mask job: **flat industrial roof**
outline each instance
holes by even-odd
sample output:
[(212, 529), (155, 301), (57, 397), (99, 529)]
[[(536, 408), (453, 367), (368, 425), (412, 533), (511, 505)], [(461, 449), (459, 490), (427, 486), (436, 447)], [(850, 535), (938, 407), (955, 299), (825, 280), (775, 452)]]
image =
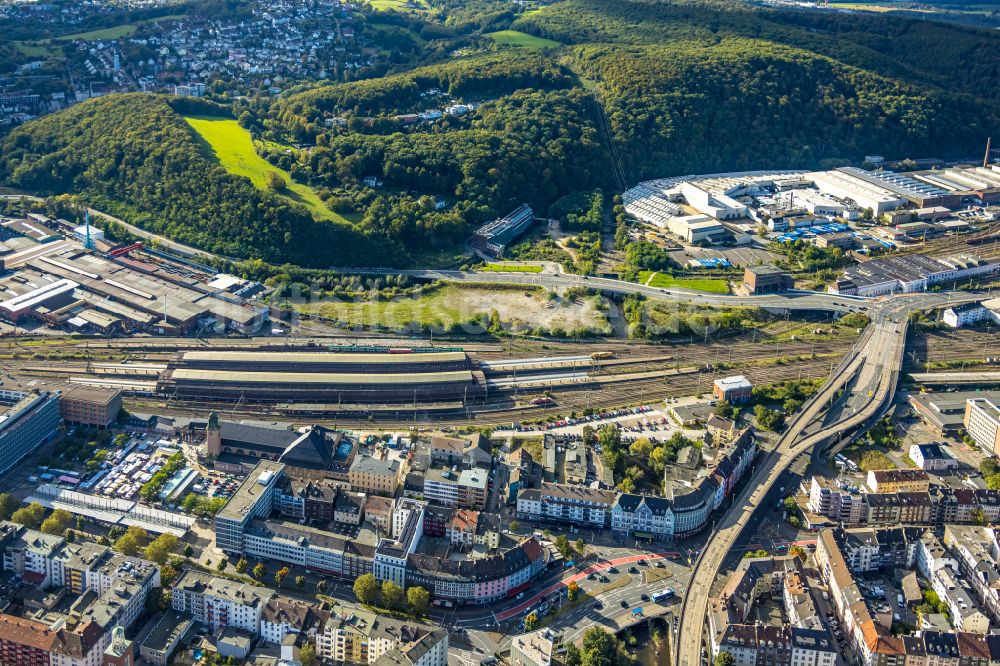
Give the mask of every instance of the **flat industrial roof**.
[(434, 352), (399, 354), (377, 353), (303, 352), (262, 352), (224, 351), (190, 351), (182, 353), (182, 359), (188, 361), (209, 361), (257, 363), (330, 363), (353, 364), (410, 364), (463, 361), (467, 358), (464, 352)]
[(178, 368), (173, 370), (171, 378), (175, 380), (214, 382), (281, 384), (318, 384), (322, 385), (389, 384), (437, 384), (463, 382), (472, 382), (472, 372), (467, 370), (446, 372), (365, 374), (351, 373), (320, 373), (260, 372), (203, 370)]

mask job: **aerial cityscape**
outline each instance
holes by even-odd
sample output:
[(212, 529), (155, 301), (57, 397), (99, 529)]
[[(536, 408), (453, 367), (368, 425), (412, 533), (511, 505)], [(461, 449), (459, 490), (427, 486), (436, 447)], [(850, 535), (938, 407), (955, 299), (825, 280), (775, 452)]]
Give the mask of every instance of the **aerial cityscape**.
[(1000, 3), (927, 0), (0, 0), (0, 666), (1000, 666)]

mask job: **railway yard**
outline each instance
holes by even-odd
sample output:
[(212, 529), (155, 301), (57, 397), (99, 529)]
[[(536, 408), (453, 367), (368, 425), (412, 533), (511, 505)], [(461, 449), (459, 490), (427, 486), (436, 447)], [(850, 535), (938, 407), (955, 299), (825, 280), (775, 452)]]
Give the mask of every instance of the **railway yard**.
[[(429, 418), (440, 425), (463, 424), (474, 414), (481, 423), (530, 422), (595, 407), (657, 402), (666, 398), (707, 393), (716, 377), (737, 373), (746, 375), (755, 385), (825, 377), (857, 339), (852, 331), (810, 340), (788, 339), (797, 322), (777, 321), (762, 330), (709, 341), (690, 339), (668, 343), (614, 342), (497, 341), (429, 347), (427, 341), (410, 338), (380, 338), (367, 352), (345, 339), (246, 339), (134, 338), (111, 340), (60, 338), (0, 342), (0, 364), (7, 388), (53, 385), (78, 385), (122, 389), (128, 410), (166, 414), (217, 411), (234, 416), (299, 418), (348, 426), (376, 421), (387, 426)], [(907, 371), (937, 367), (983, 369), (994, 335), (983, 330), (912, 331), (908, 345)], [(262, 351), (241, 351), (251, 346)]]

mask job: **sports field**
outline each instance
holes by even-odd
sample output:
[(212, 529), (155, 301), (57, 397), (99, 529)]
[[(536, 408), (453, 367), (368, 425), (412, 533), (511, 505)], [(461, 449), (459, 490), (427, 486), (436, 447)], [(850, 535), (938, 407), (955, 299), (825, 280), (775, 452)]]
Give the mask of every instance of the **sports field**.
[(277, 172), (287, 181), (288, 187), (281, 195), (307, 207), (315, 218), (349, 222), (348, 220), (328, 209), (312, 189), (305, 185), (292, 181), (289, 173), (269, 163), (256, 153), (250, 133), (239, 125), (236, 120), (202, 116), (184, 116), (185, 120), (205, 142), (206, 146), (223, 167), (233, 174), (249, 178), (258, 189), (267, 190), (266, 179), (268, 172)]
[(638, 278), (641, 284), (646, 284), (652, 274), (653, 278), (649, 282), (648, 286), (659, 288), (682, 288), (712, 293), (723, 294), (729, 293), (727, 280), (706, 278), (674, 278), (668, 275), (658, 273), (654, 274), (648, 271), (641, 271)]
[(492, 39), (499, 47), (519, 47), (536, 49), (551, 48), (556, 48), (563, 45), (556, 41), (513, 30), (503, 30), (483, 35)]

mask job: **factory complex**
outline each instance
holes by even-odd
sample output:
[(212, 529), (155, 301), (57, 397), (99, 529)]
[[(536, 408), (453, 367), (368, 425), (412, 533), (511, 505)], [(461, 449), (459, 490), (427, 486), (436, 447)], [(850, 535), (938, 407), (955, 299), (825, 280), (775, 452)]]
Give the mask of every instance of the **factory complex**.
[(864, 254), (885, 252), (911, 242), (941, 235), (971, 231), (974, 220), (993, 220), (1000, 217), (1000, 165), (958, 166), (937, 170), (900, 173), (885, 169), (870, 170), (854, 167), (843, 167), (827, 171), (757, 171), (662, 178), (644, 182), (623, 193), (623, 202), (628, 213), (660, 232), (666, 232), (686, 245), (701, 246), (713, 245), (730, 246), (750, 245), (756, 232), (765, 240), (784, 242), (803, 240), (822, 247), (836, 247)]
[(268, 320), (268, 308), (252, 305), (247, 299), (261, 290), (260, 285), (230, 276), (211, 273), (202, 268), (186, 267), (162, 260), (154, 253), (145, 250), (141, 260), (130, 256), (144, 250), (140, 243), (118, 247), (105, 242), (98, 229), (89, 229), (82, 243), (68, 222), (33, 213), (27, 220), (3, 220), (0, 253), (4, 274), (0, 279), (0, 319), (24, 328), (41, 325), (73, 332), (108, 335), (118, 333), (186, 334), (203, 331), (248, 334), (258, 331)]

